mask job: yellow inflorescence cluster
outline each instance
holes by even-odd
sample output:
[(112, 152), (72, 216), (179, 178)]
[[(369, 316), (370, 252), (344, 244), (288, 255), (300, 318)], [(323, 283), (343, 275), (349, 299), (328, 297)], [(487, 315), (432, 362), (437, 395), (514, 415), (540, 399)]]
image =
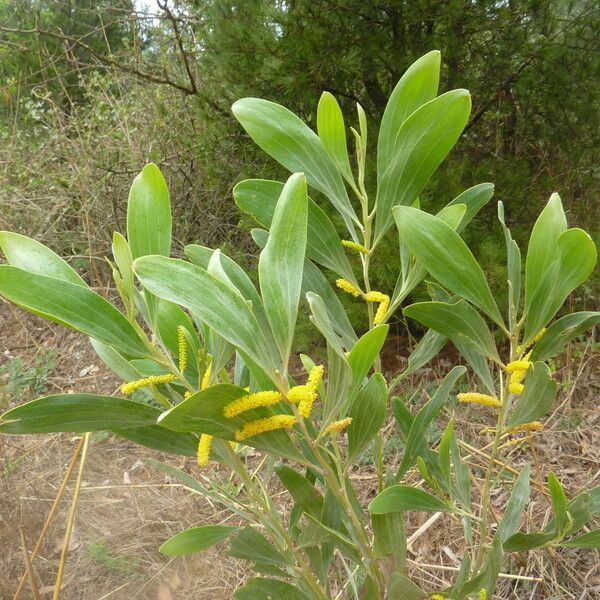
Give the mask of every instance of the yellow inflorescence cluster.
[(439, 593), (436, 593), (430, 596), (431, 600), (445, 600), (444, 596), (443, 595)]
[[(233, 418), (252, 409), (274, 405), (285, 400), (290, 403), (298, 405), (298, 413), (304, 418), (309, 418), (313, 405), (318, 396), (318, 389), (324, 374), (324, 367), (320, 365), (311, 369), (306, 384), (295, 386), (290, 389), (285, 396), (278, 391), (262, 391), (243, 396), (226, 405), (223, 410), (224, 417)], [(286, 429), (292, 427), (296, 422), (296, 418), (291, 415), (273, 415), (273, 416), (246, 422), (243, 427), (235, 432), (236, 441), (240, 441), (257, 434), (278, 429)]]
[(485, 589), (481, 589), (479, 593), (479, 600), (487, 600), (487, 590)]
[(387, 295), (376, 291), (368, 292), (365, 296), (366, 302), (379, 303), (378, 308), (374, 317), (374, 325), (380, 324), (383, 320), (389, 308), (390, 304), (390, 297)]
[(270, 406), (279, 403), (283, 398), (282, 394), (276, 391), (262, 391), (259, 392), (243, 396), (225, 406), (223, 411), (226, 418), (231, 418), (245, 412), (259, 407)]
[(349, 426), (352, 422), (353, 419), (350, 416), (341, 420), (335, 421), (329, 424), (323, 431), (323, 436), (331, 433), (337, 433)]
[(201, 434), (199, 441), (197, 453), (197, 461), (199, 466), (203, 467), (207, 465), (209, 461), (209, 456), (212, 445), (213, 440), (213, 436), (208, 434)]
[(185, 335), (185, 328), (181, 325), (177, 327), (178, 337), (178, 352), (179, 366), (178, 364), (179, 371), (183, 373), (187, 367), (188, 356), (186, 336)]
[(343, 291), (353, 296), (358, 298), (362, 295), (361, 291), (352, 284), (352, 283), (345, 279), (340, 278), (335, 281), (337, 287)]
[(456, 396), (459, 402), (466, 403), (474, 403), (486, 406), (497, 408), (501, 407), (501, 403), (498, 399), (488, 395), (474, 392), (470, 392), (468, 393), (460, 393)]
[(506, 370), (510, 375), (508, 387), (510, 393), (517, 395), (523, 394), (524, 386), (522, 382), (526, 375), (527, 371), (530, 367), (532, 363), (527, 360), (518, 360), (510, 363), (506, 366)]
[(208, 363), (208, 364), (204, 372), (201, 382), (201, 390), (203, 390), (209, 387), (210, 380), (211, 376), (212, 366), (212, 358)]
[(172, 381), (176, 378), (174, 374), (167, 374), (163, 375), (157, 375), (151, 376), (123, 384), (120, 389), (122, 393), (127, 395), (132, 393), (136, 390), (146, 386), (163, 384), (164, 383), (168, 383)]
[(539, 341), (542, 338), (546, 331), (545, 327), (540, 330), (528, 344), (524, 345), (519, 345), (516, 349), (517, 353), (521, 355), (525, 353), (527, 350), (529, 348)]
[(538, 421), (533, 421), (525, 423), (510, 428), (505, 432), (508, 434), (512, 434), (521, 432), (526, 431), (539, 431), (544, 429), (544, 425)]
[(273, 415), (273, 416), (261, 419), (254, 420), (244, 424), (240, 430), (235, 431), (235, 437), (237, 441), (241, 441), (258, 434), (281, 429), (288, 429), (292, 427), (296, 424), (296, 418), (292, 415)]
[(342, 245), (347, 248), (364, 254), (369, 254), (370, 250), (363, 245), (357, 243), (353, 241), (347, 240), (342, 240)]

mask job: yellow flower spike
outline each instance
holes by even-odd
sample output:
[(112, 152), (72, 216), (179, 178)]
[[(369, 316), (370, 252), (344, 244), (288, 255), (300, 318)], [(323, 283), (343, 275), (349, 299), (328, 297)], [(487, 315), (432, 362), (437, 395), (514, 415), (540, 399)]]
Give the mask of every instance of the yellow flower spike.
[(203, 467), (207, 465), (209, 461), (209, 456), (213, 440), (213, 436), (206, 434), (201, 434), (199, 441), (197, 453), (197, 462), (199, 466)]
[(367, 293), (364, 297), (367, 302), (378, 303), (385, 302), (387, 299), (389, 302), (389, 296), (380, 292), (376, 291), (372, 291)]
[(187, 390), (184, 394), (184, 399), (188, 399), (194, 392)]
[(211, 360), (206, 368), (201, 381), (201, 390), (205, 390), (209, 385), (211, 376), (212, 360)]
[(506, 372), (510, 374), (516, 371), (527, 371), (532, 363), (526, 360), (519, 360), (508, 363), (506, 366)]
[(188, 359), (187, 342), (185, 334), (185, 328), (180, 324), (177, 329), (178, 337), (178, 353), (179, 363), (178, 367), (180, 372), (184, 372), (187, 366)]
[(123, 384), (120, 389), (122, 393), (128, 395), (141, 388), (152, 385), (157, 385), (170, 382), (174, 380), (176, 376), (172, 374), (166, 374), (164, 375), (159, 375), (151, 376), (134, 381)]
[(520, 443), (529, 441), (533, 439), (533, 435), (527, 435), (529, 436), (522, 437), (518, 437), (511, 440), (500, 446), (499, 449), (502, 449), (516, 445)]
[(318, 387), (322, 380), (324, 375), (325, 369), (324, 365), (318, 365), (311, 369), (306, 385), (312, 389), (313, 391), (317, 391)]
[(344, 429), (350, 425), (353, 419), (350, 416), (341, 420), (335, 421), (329, 424), (324, 430), (322, 436), (332, 433), (337, 433)]
[(538, 342), (543, 336), (546, 332), (547, 329), (545, 327), (541, 329), (527, 345), (521, 345), (517, 346), (516, 350), (518, 354), (522, 354), (526, 352), (528, 348), (532, 346)]
[(487, 590), (485, 589), (481, 589), (479, 593), (479, 600), (487, 600)]
[(271, 431), (282, 429), (288, 429), (292, 427), (297, 423), (296, 418), (292, 415), (275, 415), (270, 417), (256, 420), (245, 423), (241, 430), (235, 430), (235, 437), (238, 442), (242, 441), (252, 436)]
[(506, 434), (511, 434), (518, 433), (524, 431), (540, 431), (544, 429), (544, 425), (538, 421), (532, 421), (515, 426), (510, 428), (506, 430)]
[(521, 395), (524, 389), (524, 385), (521, 383), (525, 376), (527, 371), (525, 370), (516, 370), (512, 372), (510, 377), (508, 386), (509, 392), (515, 395)]
[(260, 407), (264, 407), (273, 405), (279, 403), (283, 398), (281, 393), (274, 391), (263, 391), (243, 396), (228, 404), (224, 407), (223, 411), (224, 417), (231, 418), (250, 410)]
[(385, 301), (381, 302), (378, 308), (374, 317), (374, 325), (379, 325), (383, 321), (386, 314), (389, 308), (390, 302), (389, 296), (385, 298), (387, 298)]
[(484, 394), (472, 392), (467, 393), (459, 393), (456, 398), (462, 403), (474, 403), (486, 406), (497, 408), (501, 407), (501, 402), (497, 399), (491, 396)]
[(479, 435), (494, 434), (495, 434), (496, 430), (496, 428), (490, 427), (486, 427), (479, 431)]
[(357, 243), (349, 240), (342, 240), (341, 242), (344, 247), (364, 254), (369, 254), (370, 250), (363, 245)]
[(442, 594), (436, 593), (430, 597), (431, 599), (432, 600), (445, 600), (444, 596)]
[(343, 291), (355, 297), (359, 297), (362, 295), (361, 291), (354, 286), (354, 285), (347, 280), (342, 278), (340, 278), (335, 281), (337, 287)]

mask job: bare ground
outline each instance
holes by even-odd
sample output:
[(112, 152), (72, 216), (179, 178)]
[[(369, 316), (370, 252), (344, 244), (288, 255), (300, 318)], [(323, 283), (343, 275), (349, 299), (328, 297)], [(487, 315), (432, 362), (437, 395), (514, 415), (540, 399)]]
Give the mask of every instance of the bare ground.
[[(217, 476), (226, 480), (229, 473), (213, 468), (201, 471), (191, 459), (167, 457), (124, 440), (97, 434), (91, 440), (61, 596), (62, 600), (146, 599), (169, 600), (188, 598), (223, 600), (231, 598), (234, 590), (250, 575), (245, 564), (227, 556), (222, 546), (192, 557), (171, 559), (158, 552), (158, 546), (174, 533), (198, 524), (231, 522), (227, 513), (143, 463), (144, 457), (162, 459), (198, 477)], [(79, 438), (65, 434), (38, 436), (0, 436), (0, 599), (11, 599), (25, 567), (19, 529), (23, 531), (28, 549), (33, 549)], [(532, 460), (534, 480), (543, 481), (550, 470), (556, 472), (570, 494), (600, 484), (600, 411), (597, 404), (600, 354), (575, 349), (555, 366), (563, 383), (554, 412), (547, 421), (547, 429), (531, 446), (515, 451), (510, 460), (516, 468)], [(49, 348), (58, 348), (57, 363), (46, 383), (46, 394), (77, 389), (112, 394), (120, 382), (105, 369), (83, 337), (0, 303), (0, 366), (21, 356), (26, 365), (35, 363), (35, 357)], [(537, 554), (516, 554), (507, 569), (510, 573), (544, 580), (544, 582), (503, 579), (495, 598), (533, 599), (600, 599), (600, 553), (587, 550), (546, 550)], [(431, 525), (413, 542), (408, 564), (412, 575), (428, 589), (445, 586), (453, 572), (439, 569), (435, 565), (456, 568), (465, 542), (459, 525), (444, 517)], [(73, 486), (71, 481), (33, 566), (44, 598), (51, 598)], [(478, 447), (485, 443), (476, 432), (486, 423), (483, 411), (462, 408), (453, 415), (461, 432)], [(533, 529), (550, 519), (548, 504), (541, 493), (536, 493), (526, 518)], [(362, 499), (367, 502), (376, 489), (372, 469), (367, 465), (353, 473)], [(427, 385), (448, 367), (454, 356), (448, 356), (407, 384), (409, 389)], [(388, 347), (384, 357), (388, 370), (396, 371), (403, 361), (404, 343), (396, 338)], [(425, 523), (428, 516), (414, 515), (410, 523), (409, 536)], [(500, 489), (493, 504), (500, 509), (508, 498)], [(284, 506), (289, 501), (280, 490), (273, 490)], [(20, 598), (28, 600), (33, 597), (27, 584)], [(15, 404), (31, 398), (19, 397), (10, 400)], [(582, 361), (584, 366), (578, 371), (573, 365)], [(480, 464), (476, 454), (470, 461)]]

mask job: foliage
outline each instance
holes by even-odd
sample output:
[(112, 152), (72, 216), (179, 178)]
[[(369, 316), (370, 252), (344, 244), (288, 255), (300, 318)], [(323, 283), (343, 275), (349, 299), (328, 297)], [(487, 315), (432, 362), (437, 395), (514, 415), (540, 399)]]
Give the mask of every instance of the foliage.
[[(129, 399), (81, 393), (46, 396), (12, 409), (1, 416), (0, 433), (108, 430), (148, 447), (181, 456), (196, 455), (201, 467), (214, 460), (234, 472), (242, 486), (232, 491), (215, 475), (207, 485), (165, 463), (154, 465), (239, 516), (239, 525), (194, 527), (167, 540), (161, 550), (170, 555), (189, 554), (228, 540), (231, 556), (250, 561), (257, 576), (236, 592), (236, 599), (280, 597), (299, 598), (427, 598), (432, 592), (457, 600), (494, 595), (505, 554), (542, 547), (598, 547), (598, 531), (579, 534), (598, 511), (597, 488), (568, 500), (559, 480), (550, 472), (547, 488), (554, 519), (538, 532), (520, 532), (520, 518), (531, 497), (529, 466), (520, 472), (497, 528), (492, 528), (491, 487), (505, 482), (512, 452), (544, 428), (540, 421), (552, 406), (557, 386), (546, 363), (572, 339), (600, 321), (600, 313), (580, 312), (554, 319), (568, 296), (588, 278), (596, 263), (596, 247), (584, 230), (568, 227), (560, 196), (554, 193), (531, 229), (523, 273), (520, 249), (505, 223), (503, 203), (498, 203), (498, 217), (506, 245), (507, 311), (501, 311), (484, 272), (459, 234), (493, 195), (493, 186), (484, 182), (467, 189), (441, 209), (428, 205), (423, 190), (466, 126), (471, 108), (469, 92), (461, 89), (438, 94), (440, 55), (434, 50), (411, 65), (391, 93), (378, 133), (376, 168), (368, 168), (369, 124), (359, 103), (354, 127), (349, 128), (334, 96), (325, 93), (317, 106), (317, 133), (284, 106), (253, 97), (236, 101), (232, 112), (257, 144), (292, 173), (285, 183), (261, 179), (243, 180), (234, 190), (235, 201), (264, 227), (252, 233), (259, 247), (258, 289), (241, 266), (222, 252), (196, 244), (185, 247), (186, 260), (170, 258), (172, 235), (171, 203), (167, 183), (157, 166), (149, 163), (134, 180), (128, 199), (126, 236), (114, 233), (110, 265), (124, 311), (120, 311), (90, 288), (60, 256), (30, 238), (5, 232), (0, 239), (8, 264), (0, 265), (0, 293), (15, 304), (86, 334), (103, 361), (126, 381), (120, 390), (125, 396), (144, 387), (161, 405), (161, 409)], [(452, 419), (435, 445), (429, 433), (467, 367), (455, 366), (415, 415), (392, 391), (404, 377), (430, 360), (451, 341), (479, 380), (482, 389), (457, 394), (458, 402), (478, 404), (493, 417), (485, 433), (493, 438), (478, 504), (471, 489), (473, 474), (462, 457), (460, 433)], [(422, 590), (406, 577), (405, 512), (447, 513), (462, 520), (466, 544), (462, 566), (452, 586), (444, 590)], [(431, 300), (410, 304), (403, 313), (429, 328), (397, 381), (385, 381), (379, 356), (388, 332), (388, 322), (419, 283), (429, 276)], [(292, 372), (292, 351), (301, 301), (327, 345), (326, 364), (301, 353), (303, 373)], [(386, 236), (396, 235), (395, 286), (383, 291), (372, 288), (371, 263)], [(370, 452), (377, 475), (377, 494), (366, 507), (360, 504), (349, 473)], [(357, 329), (321, 268), (337, 276), (336, 287), (366, 312), (367, 331)], [(284, 516), (266, 490), (276, 477), (294, 502), (291, 514)], [(404, 443), (395, 461), (383, 457), (389, 436), (401, 434)], [(242, 451), (247, 445), (265, 457), (252, 469)], [(419, 471), (427, 490), (407, 484), (408, 473)], [(351, 162), (346, 142), (350, 132), (356, 149)], [(395, 431), (383, 427), (393, 415)]]

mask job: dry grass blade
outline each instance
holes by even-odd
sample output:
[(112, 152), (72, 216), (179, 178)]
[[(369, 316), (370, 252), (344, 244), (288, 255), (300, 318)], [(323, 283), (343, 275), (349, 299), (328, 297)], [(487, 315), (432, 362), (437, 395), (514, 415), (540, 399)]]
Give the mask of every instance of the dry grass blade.
[(68, 517), (63, 546), (60, 558), (53, 596), (53, 600), (59, 599), (62, 580), (70, 543), (77, 506), (86, 460), (89, 443), (90, 433), (85, 433), (83, 440), (83, 444), (80, 463)]
[(40, 600), (40, 595), (35, 576), (28, 552), (25, 537), (22, 528), (19, 527), (19, 531), (25, 564), (26, 568), (26, 572), (28, 576), (32, 593), (34, 600)]
[[(65, 472), (63, 479), (41, 531), (29, 561), (33, 562), (42, 546), (48, 529), (57, 510), (80, 453), (84, 443), (84, 438), (82, 438), (74, 451), (73, 455)], [(18, 600), (26, 579), (27, 572), (24, 572), (19, 581), (18, 586), (12, 600)]]

